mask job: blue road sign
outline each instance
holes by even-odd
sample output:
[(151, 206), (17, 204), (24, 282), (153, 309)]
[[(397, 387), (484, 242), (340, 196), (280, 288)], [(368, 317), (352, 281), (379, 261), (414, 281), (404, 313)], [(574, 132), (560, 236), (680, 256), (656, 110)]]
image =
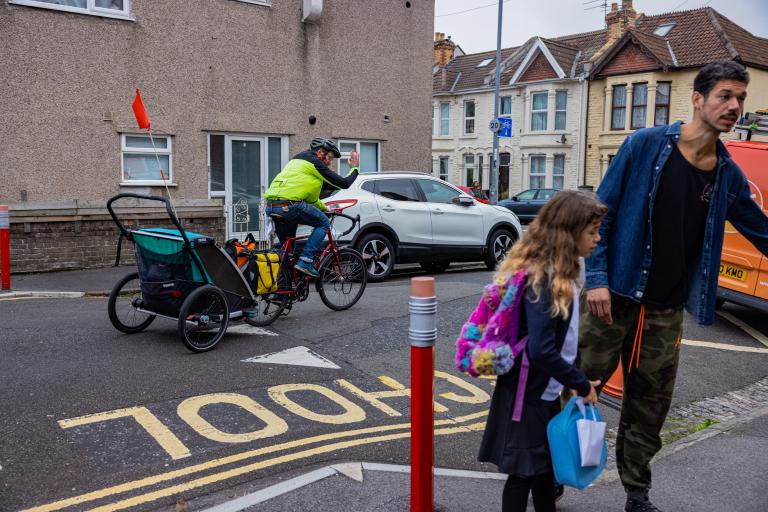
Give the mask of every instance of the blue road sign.
[(501, 127), (498, 133), (498, 137), (512, 137), (512, 118), (498, 118), (498, 120), (501, 124)]

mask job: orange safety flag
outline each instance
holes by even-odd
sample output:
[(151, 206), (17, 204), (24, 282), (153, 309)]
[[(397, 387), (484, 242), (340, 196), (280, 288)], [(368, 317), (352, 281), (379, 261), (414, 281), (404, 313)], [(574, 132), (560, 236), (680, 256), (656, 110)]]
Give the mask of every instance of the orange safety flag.
[(147, 113), (144, 107), (141, 97), (139, 89), (137, 87), (136, 91), (136, 95), (132, 105), (133, 110), (136, 120), (140, 129), (150, 129), (150, 121)]

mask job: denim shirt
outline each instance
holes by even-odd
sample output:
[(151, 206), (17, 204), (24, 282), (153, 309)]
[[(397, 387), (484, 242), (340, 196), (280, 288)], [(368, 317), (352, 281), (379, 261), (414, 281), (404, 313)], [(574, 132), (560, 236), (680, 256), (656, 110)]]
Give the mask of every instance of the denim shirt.
[[(597, 193), (600, 198), (609, 208), (600, 228), (601, 241), (586, 262), (586, 289), (606, 287), (616, 294), (641, 302), (645, 291), (652, 260), (652, 216), (654, 201), (661, 173), (680, 134), (680, 121), (671, 125), (639, 130), (626, 138), (610, 165)], [(752, 198), (747, 179), (730, 156), (722, 142), (718, 139), (716, 176), (705, 227), (703, 245), (687, 277), (688, 291), (685, 307), (697, 320), (700, 325), (709, 325), (713, 322), (720, 260), (726, 219), (764, 254), (768, 256), (768, 218)]]

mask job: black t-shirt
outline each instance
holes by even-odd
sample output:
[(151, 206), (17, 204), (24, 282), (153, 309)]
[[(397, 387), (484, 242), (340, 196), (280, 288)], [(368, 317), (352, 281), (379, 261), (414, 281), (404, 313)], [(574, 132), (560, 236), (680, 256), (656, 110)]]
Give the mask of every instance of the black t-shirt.
[(643, 301), (647, 305), (655, 307), (676, 308), (684, 304), (688, 293), (687, 285), (689, 281), (688, 276), (702, 247), (706, 221), (715, 177), (714, 169), (709, 171), (701, 170), (687, 161), (675, 144), (669, 157), (662, 171), (655, 198), (652, 215), (652, 261)]

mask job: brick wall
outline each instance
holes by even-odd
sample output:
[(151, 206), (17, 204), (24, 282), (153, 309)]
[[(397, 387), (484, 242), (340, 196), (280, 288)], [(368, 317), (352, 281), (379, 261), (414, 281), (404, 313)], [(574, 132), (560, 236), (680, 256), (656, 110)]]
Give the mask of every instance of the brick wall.
[(558, 78), (557, 75), (551, 66), (544, 54), (539, 51), (538, 55), (534, 59), (518, 81), (522, 83), (527, 82), (550, 79)]
[(638, 45), (631, 43), (628, 44), (614, 56), (609, 64), (602, 70), (601, 75), (604, 76), (651, 70), (659, 67), (658, 63), (644, 52)]
[[(11, 270), (14, 274), (72, 269), (97, 268), (114, 264), (119, 232), (114, 222), (106, 215), (60, 217), (53, 221), (41, 216), (37, 219), (28, 215), (20, 221), (12, 215), (11, 220)], [(225, 236), (225, 221), (220, 209), (217, 211), (179, 212), (185, 230), (210, 236), (222, 243)], [(126, 227), (162, 227), (173, 228), (167, 216), (156, 214), (131, 214), (125, 222)], [(132, 243), (123, 241), (121, 263), (135, 262)]]

